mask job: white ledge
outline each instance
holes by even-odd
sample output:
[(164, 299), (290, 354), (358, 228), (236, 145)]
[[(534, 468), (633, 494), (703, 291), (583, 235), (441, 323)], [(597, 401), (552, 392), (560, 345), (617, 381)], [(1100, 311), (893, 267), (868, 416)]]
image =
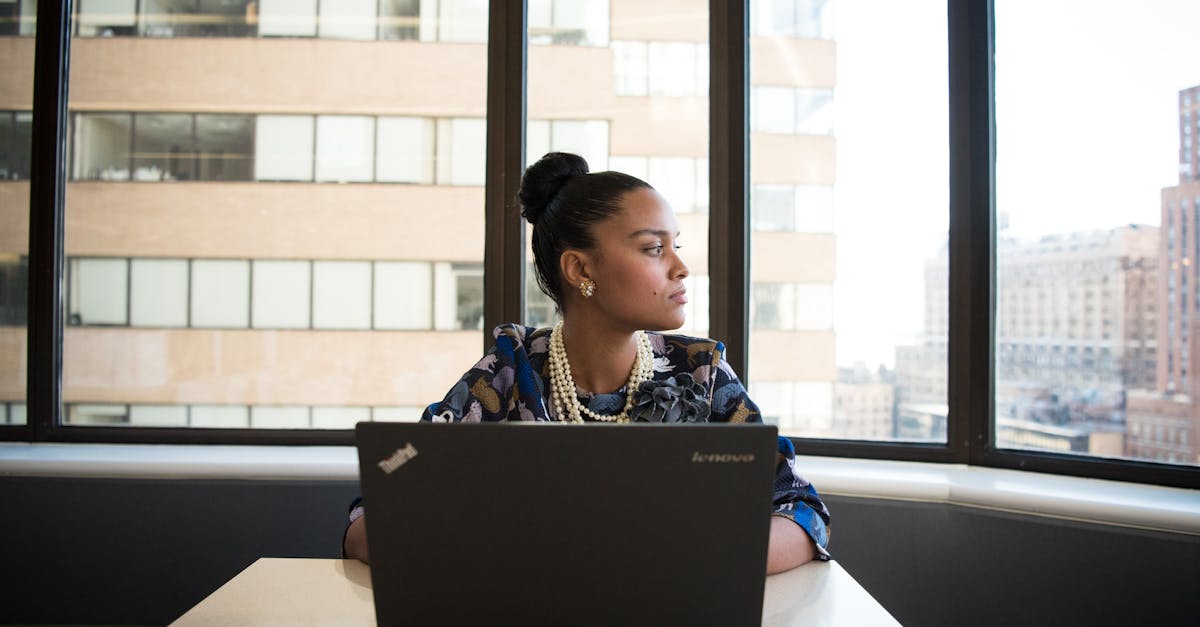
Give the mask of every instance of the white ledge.
[[(1200, 491), (1176, 488), (961, 465), (801, 456), (797, 466), (823, 495), (938, 503), (1055, 518), (1200, 535)], [(358, 481), (356, 449), (346, 446), (222, 446), (194, 445), (0, 443), (0, 476), (54, 477), (263, 480)]]

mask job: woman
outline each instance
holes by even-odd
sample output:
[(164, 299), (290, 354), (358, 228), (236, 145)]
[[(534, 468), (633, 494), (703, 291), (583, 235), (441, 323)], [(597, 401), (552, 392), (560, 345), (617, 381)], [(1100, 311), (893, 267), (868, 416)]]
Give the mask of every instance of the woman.
[[(589, 173), (585, 159), (571, 153), (549, 153), (525, 171), (519, 194), (524, 217), (533, 224), (532, 242), (539, 286), (554, 300), (564, 319), (552, 329), (535, 329), (507, 323), (494, 329), (496, 343), (486, 356), (461, 378), (441, 402), (428, 406), (421, 419), (444, 422), (472, 422), (512, 420), (636, 422), (761, 422), (759, 411), (723, 356), (724, 345), (712, 340), (644, 331), (679, 328), (685, 320), (687, 267), (677, 254), (679, 229), (672, 209), (650, 185), (634, 177), (616, 172)], [(789, 440), (780, 437), (768, 557), (768, 573), (781, 572), (814, 559), (827, 559), (829, 513), (811, 485), (794, 472), (794, 451)], [(344, 543), (345, 555), (367, 561), (367, 549), (361, 505), (354, 504)]]

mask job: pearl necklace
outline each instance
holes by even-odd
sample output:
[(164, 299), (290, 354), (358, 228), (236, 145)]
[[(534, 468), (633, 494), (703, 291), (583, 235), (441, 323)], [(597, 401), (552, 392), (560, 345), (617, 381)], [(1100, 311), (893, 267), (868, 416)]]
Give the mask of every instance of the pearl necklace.
[[(581, 413), (599, 421), (624, 423), (630, 421), (628, 414), (633, 405), (634, 393), (641, 384), (652, 377), (654, 360), (651, 345), (645, 332), (640, 330), (635, 333), (637, 344), (637, 353), (626, 388), (627, 396), (624, 409), (616, 415), (608, 416), (596, 413), (579, 401), (576, 388), (566, 354), (562, 328), (564, 322), (558, 321), (551, 333), (548, 360), (551, 383), (551, 394), (555, 410), (560, 421), (582, 423), (583, 419)], [(564, 405), (568, 410), (564, 414)]]

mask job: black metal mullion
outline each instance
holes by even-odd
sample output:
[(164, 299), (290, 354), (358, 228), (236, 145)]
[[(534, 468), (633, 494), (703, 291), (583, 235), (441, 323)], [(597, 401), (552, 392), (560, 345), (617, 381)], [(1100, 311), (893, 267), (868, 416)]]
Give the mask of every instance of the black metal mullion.
[(947, 341), (947, 444), (957, 462), (979, 462), (981, 451), (990, 446), (993, 404), (994, 321), (993, 310), (994, 280), (994, 183), (993, 177), (994, 145), (992, 98), (992, 75), (991, 0), (951, 0), (948, 5), (950, 207), (949, 234), (949, 331)]
[(33, 440), (48, 440), (61, 417), (62, 323), (63, 238), (65, 205), (65, 146), (72, 1), (40, 2), (37, 9), (37, 32), (35, 44), (31, 170), (29, 214), (29, 268), (27, 364), (27, 432)]
[(726, 342), (725, 358), (743, 380), (749, 381), (748, 360), (749, 339), (748, 292), (750, 277), (748, 206), (749, 155), (748, 93), (748, 3), (709, 0), (709, 51), (710, 55), (709, 106), (709, 167), (710, 205), (709, 216), (710, 336)]
[(488, 49), (487, 93), (484, 279), (484, 316), (483, 347), (486, 352), (492, 343), (491, 329), (504, 322), (522, 322), (524, 318), (524, 281), (525, 231), (517, 198), (524, 163), (527, 65), (527, 2), (523, 0), (495, 0), (490, 3)]

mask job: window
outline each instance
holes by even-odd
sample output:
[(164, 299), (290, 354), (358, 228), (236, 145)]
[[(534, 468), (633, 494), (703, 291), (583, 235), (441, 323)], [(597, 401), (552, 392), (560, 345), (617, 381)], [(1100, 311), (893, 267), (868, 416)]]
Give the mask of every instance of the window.
[(483, 119), (462, 118), (438, 119), (438, 145), (437, 178), (439, 183), (451, 185), (483, 185), (486, 170), (484, 145), (486, 125)]
[(582, 156), (587, 160), (591, 171), (603, 171), (608, 169), (609, 149), (609, 125), (607, 121), (597, 120), (529, 120), (527, 127), (527, 143), (526, 154), (527, 162), (531, 164), (548, 152), (555, 151), (573, 152)]
[(435, 328), (439, 330), (481, 330), (483, 326), (483, 271), (481, 266), (473, 264), (458, 264), (443, 262), (434, 264), (435, 287), (434, 292), (434, 316)]
[(124, 325), (128, 323), (128, 262), (124, 259), (79, 258), (71, 260), (69, 267), (69, 323), (75, 325)]
[(831, 89), (794, 87), (757, 86), (752, 88), (751, 98), (752, 116), (752, 130), (764, 133), (814, 135), (829, 135), (833, 133), (833, 94)]
[(432, 293), (433, 278), (431, 265), (423, 262), (378, 262), (374, 264), (374, 326), (378, 329), (405, 330), (428, 329), (432, 327), (433, 306)]
[(832, 18), (834, 0), (756, 0), (751, 6), (751, 29), (753, 35), (766, 36), (774, 35), (783, 37), (807, 39), (830, 39), (834, 37)]
[(0, 181), (23, 180), (29, 180), (31, 149), (32, 114), (28, 112), (8, 112), (0, 111)]
[[(757, 0), (750, 5), (750, 175), (749, 368), (741, 374), (767, 417), (813, 452), (967, 462), (1194, 485), (1196, 439), (1182, 397), (1192, 397), (1196, 247), (1197, 95), (1192, 5), (1072, 11), (1043, 2), (1034, 16), (1015, 2), (837, 4), (826, 0)], [(67, 323), (60, 370), (32, 361), (0, 373), (0, 431), (31, 439), (122, 439), (106, 429), (138, 428), (132, 439), (248, 441), (256, 435), (203, 432), (210, 428), (341, 429), (361, 420), (413, 420), (430, 400), (427, 386), (396, 385), (412, 376), (451, 382), (478, 357), (482, 330), (483, 211), (486, 144), (514, 131), (487, 127), (487, 13), (511, 7), (479, 0), (259, 1), (78, 0), (70, 29), (73, 64), (68, 102), (65, 226), (29, 245), (28, 219), (54, 208), (26, 206), (30, 179), (56, 182), (57, 168), (26, 156), (34, 142), (28, 85), (5, 85), (14, 98), (0, 116), (0, 351), (53, 345), (45, 330), (22, 327), (24, 291)], [(526, 130), (530, 161), (552, 148), (584, 153), (594, 169), (616, 168), (640, 175), (670, 196), (684, 230), (691, 296), (685, 332), (707, 335), (708, 213), (728, 210), (708, 200), (709, 141), (708, 53), (721, 62), (731, 48), (711, 49), (705, 6), (539, 0), (529, 3), (528, 93)], [(1120, 60), (1098, 52), (1063, 79), (1061, 50), (1096, 50), (1095, 41), (1128, 40), (1128, 23), (1179, 49), (1151, 58), (1155, 45), (1125, 46)], [(33, 1), (15, 0), (0, 12), (0, 29), (22, 62), (32, 65)], [(26, 375), (41, 389), (60, 390), (63, 409), (49, 433), (26, 428)], [(1076, 107), (1087, 87), (1117, 82), (1122, 93), (1094, 106)], [(531, 289), (526, 323), (549, 324), (554, 309)], [(394, 360), (404, 350), (437, 351), (447, 366)], [(1175, 267), (1141, 253), (1152, 233)], [(996, 264), (984, 258), (992, 243), (980, 220), (994, 214)], [(263, 72), (230, 37), (250, 37)], [(1125, 106), (1127, 99), (1167, 103), (1168, 112)], [(55, 240), (66, 243), (64, 264), (45, 258)], [(977, 308), (994, 297), (995, 321)], [(995, 364), (979, 357), (995, 344)]]
[(261, 37), (311, 37), (317, 35), (317, 0), (261, 0), (258, 18), (258, 32)]
[(434, 142), (435, 138), (433, 121), (429, 119), (410, 117), (389, 117), (379, 117), (376, 124), (376, 181), (383, 182), (429, 184), (434, 183)]
[(15, 0), (0, 8), (0, 36), (33, 36), (36, 31), (36, 0)]
[(316, 123), (316, 180), (339, 182), (370, 182), (374, 176), (374, 119), (364, 116), (318, 116)]
[(217, 328), (245, 328), (249, 326), (250, 262), (243, 260), (220, 260), (198, 259), (191, 262), (190, 303), (191, 326)]
[[(1200, 47), (1189, 38), (1185, 53), (1158, 57), (1149, 42), (1175, 39), (1182, 34), (1180, 20), (1196, 20), (1196, 6), (1137, 5), (1133, 12), (1093, 4), (1082, 14), (1064, 2), (1040, 3), (1036, 11), (1018, 2), (996, 2), (996, 210), (1007, 216), (1008, 227), (997, 253), (998, 303), (1015, 297), (1011, 277), (1035, 262), (1041, 271), (1030, 279), (1050, 295), (1033, 314), (1052, 321), (1049, 331), (1036, 339), (1008, 334), (1006, 325), (997, 325), (996, 342), (1028, 343), (1028, 351), (1075, 343), (1099, 354), (1074, 365), (1056, 354), (1052, 367), (1029, 373), (1014, 371), (1000, 353), (995, 384), (996, 418), (1012, 428), (995, 430), (997, 447), (1010, 450), (1061, 450), (1086, 457), (1170, 460), (1182, 449), (1171, 433), (1176, 416), (1194, 415), (1195, 367), (1190, 362), (1196, 317), (1196, 217), (1188, 201), (1197, 187), (1182, 174), (1173, 185), (1174, 161), (1187, 159), (1185, 93), (1195, 86)], [(1077, 94), (1077, 82), (1054, 80), (1066, 49), (1094, 50), (1075, 75), (1080, 78), (1100, 72), (1123, 86), (1119, 92), (1079, 110), (1060, 100)], [(1126, 55), (1096, 45), (1119, 35), (1131, 20), (1144, 25)], [(1200, 460), (1196, 449), (1187, 449), (1171, 463), (1196, 465)], [(1094, 146), (1086, 139), (1104, 119), (1106, 142)], [(1090, 288), (1108, 277), (1118, 288), (1098, 292)], [(1147, 305), (1162, 298), (1168, 309), (1159, 313)], [(1169, 102), (1174, 111), (1149, 105), (1153, 101)], [(1020, 316), (1019, 312), (1001, 309), (999, 316)], [(1133, 445), (1138, 433), (1152, 434)], [(1068, 193), (1061, 182), (1075, 181)], [(1040, 438), (1020, 437), (1035, 431)]]
[(708, 91), (708, 48), (706, 44), (668, 41), (614, 41), (612, 45), (613, 52), (614, 90), (617, 95), (638, 96), (665, 96), (669, 97), (706, 96)]
[(255, 35), (258, 15), (256, 0), (222, 0), (218, 2), (198, 2), (187, 5), (169, 0), (141, 0), (139, 17), (139, 34), (149, 37), (238, 37)]
[(252, 327), (257, 328), (307, 328), (310, 324), (311, 302), (310, 298), (311, 280), (311, 263), (306, 261), (274, 260), (255, 260), (252, 265), (252, 288), (251, 297)]
[(372, 263), (363, 261), (318, 261), (313, 263), (313, 328), (348, 329), (369, 329), (371, 324)]
[(179, 259), (135, 259), (130, 262), (130, 326), (188, 327), (188, 261)]
[(528, 9), (529, 39), (530, 45), (571, 45), (604, 46), (608, 44), (608, 29), (609, 3), (605, 1), (595, 1), (581, 2), (577, 0), (530, 0)]
[[(855, 4), (839, 4), (838, 37), (832, 30), (830, 1), (756, 0), (750, 6), (753, 33), (781, 40), (778, 44), (754, 47), (750, 65), (751, 220), (750, 387), (765, 415), (776, 417), (783, 433), (796, 436), (945, 441), (945, 385), (929, 378), (945, 370), (946, 271), (925, 272), (926, 259), (937, 256), (947, 232), (946, 52), (944, 47), (911, 45), (916, 41), (946, 41), (946, 7), (933, 4), (904, 6), (903, 29), (863, 30), (881, 19), (878, 10)], [(904, 84), (905, 102), (879, 98)], [(882, 394), (893, 399), (879, 410), (874, 400)], [(836, 130), (832, 119), (835, 107), (842, 114)], [(834, 413), (835, 387), (843, 408)], [(807, 40), (803, 49), (787, 40)]]
[(256, 122), (255, 155), (256, 180), (277, 181), (310, 181), (313, 177), (313, 150), (314, 142), (313, 131), (314, 119), (310, 116), (289, 115), (285, 116), (269, 115), (259, 115)]

